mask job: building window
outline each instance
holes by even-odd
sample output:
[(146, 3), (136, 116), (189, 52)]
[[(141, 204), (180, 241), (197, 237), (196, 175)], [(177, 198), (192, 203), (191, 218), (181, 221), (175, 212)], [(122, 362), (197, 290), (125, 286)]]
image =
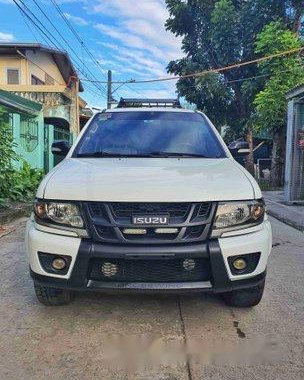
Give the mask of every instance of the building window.
[(34, 75), (32, 75), (31, 78), (31, 84), (34, 85), (44, 85), (45, 83), (37, 77)]
[(7, 84), (12, 85), (18, 85), (20, 81), (19, 78), (19, 69), (16, 69), (10, 68), (8, 69), (7, 70)]
[(54, 85), (54, 78), (49, 75), (50, 74), (45, 73), (45, 84), (48, 85)]

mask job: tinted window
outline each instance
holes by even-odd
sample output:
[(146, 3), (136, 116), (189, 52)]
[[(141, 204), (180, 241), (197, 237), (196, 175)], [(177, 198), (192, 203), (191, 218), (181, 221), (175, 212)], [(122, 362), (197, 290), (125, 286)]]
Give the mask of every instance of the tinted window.
[(195, 113), (188, 113), (151, 111), (147, 112), (122, 112), (104, 113), (96, 115), (76, 148), (74, 155), (86, 155), (102, 152), (120, 155), (148, 155), (157, 152), (159, 153), (190, 154), (213, 158), (222, 157), (226, 157), (225, 153), (216, 136), (207, 121), (202, 115)]

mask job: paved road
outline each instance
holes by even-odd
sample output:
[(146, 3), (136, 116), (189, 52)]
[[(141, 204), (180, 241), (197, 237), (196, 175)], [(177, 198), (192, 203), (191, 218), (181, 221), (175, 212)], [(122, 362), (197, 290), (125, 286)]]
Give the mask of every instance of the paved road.
[[(79, 295), (73, 304), (58, 308), (46, 308), (36, 301), (28, 274), (23, 241), (24, 223), (21, 219), (14, 232), (0, 239), (1, 269), (0, 312), (0, 380), (71, 379), (154, 379), (170, 380), (177, 379), (271, 379), (304, 380), (304, 297), (304, 234), (273, 219), (274, 247), (269, 266), (266, 292), (262, 302), (258, 307), (248, 310), (226, 307), (220, 299), (212, 295), (166, 296), (103, 295), (99, 294)], [(185, 353), (185, 341), (188, 349)]]

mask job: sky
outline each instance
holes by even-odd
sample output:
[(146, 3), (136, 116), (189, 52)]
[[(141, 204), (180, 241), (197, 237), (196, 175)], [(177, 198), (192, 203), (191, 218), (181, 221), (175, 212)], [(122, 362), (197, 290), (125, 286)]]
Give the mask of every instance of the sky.
[[(102, 81), (106, 80), (107, 70), (111, 69), (113, 73), (113, 80), (149, 79), (167, 76), (166, 67), (170, 60), (174, 60), (182, 57), (181, 46), (181, 39), (166, 31), (164, 25), (168, 15), (164, 0), (56, 0), (59, 6), (95, 58), (98, 64), (92, 60), (61, 18), (51, 0), (35, 0), (56, 26), (69, 44), (64, 41), (52, 27), (36, 5), (34, 0), (23, 0), (24, 4), (33, 12), (48, 30), (70, 54), (73, 61), (86, 75)], [(12, 0), (0, 0), (0, 42), (37, 42), (50, 44), (42, 34), (22, 15)], [(154, 84), (129, 84), (121, 86), (114, 94), (116, 98), (123, 97), (176, 97), (175, 88), (175, 81)], [(85, 92), (80, 95), (93, 107), (104, 108), (106, 103), (105, 92), (101, 85), (95, 85), (83, 80)]]

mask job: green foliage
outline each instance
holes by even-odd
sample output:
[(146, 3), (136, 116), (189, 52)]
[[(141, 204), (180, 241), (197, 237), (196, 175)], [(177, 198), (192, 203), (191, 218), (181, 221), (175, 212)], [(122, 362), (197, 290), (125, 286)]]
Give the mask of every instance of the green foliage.
[(16, 154), (14, 150), (14, 143), (12, 129), (8, 121), (8, 115), (3, 108), (0, 107), (0, 206), (5, 204), (6, 199), (17, 200), (25, 200), (33, 196), (43, 176), (43, 172), (40, 170), (31, 168), (29, 164), (24, 161), (21, 169), (14, 169), (13, 162), (20, 159)]
[(42, 170), (32, 168), (26, 161), (23, 161), (23, 165), (21, 169), (15, 170), (12, 177), (13, 181), (13, 186), (8, 197), (12, 200), (23, 200), (30, 199), (34, 194), (37, 189), (39, 184), (43, 178), (44, 174)]
[[(286, 116), (287, 102), (285, 96), (286, 92), (297, 85), (304, 83), (304, 79), (303, 60), (299, 54), (293, 54), (286, 57), (273, 58), (271, 61), (260, 63), (260, 69), (263, 74), (268, 74), (269, 78), (266, 83), (264, 89), (257, 94), (254, 103), (256, 110), (256, 128), (261, 131), (266, 129), (272, 132), (277, 132), (283, 129), (286, 124)], [(256, 53), (262, 56), (300, 47), (302, 43), (296, 34), (287, 29), (280, 21), (270, 23), (264, 28), (262, 32), (258, 35), (256, 43)]]
[(14, 172), (13, 165), (13, 160), (17, 159), (16, 155), (13, 148), (13, 138), (12, 129), (8, 122), (8, 115), (2, 107), (0, 107), (0, 201), (9, 194), (10, 190), (12, 187), (12, 176)]
[[(298, 30), (303, 8), (302, 0), (249, 0), (245, 1), (235, 0), (165, 0), (170, 16), (166, 23), (166, 28), (178, 36), (183, 36), (182, 47), (185, 54), (184, 58), (169, 63), (168, 71), (176, 75), (182, 75), (206, 70), (256, 58), (255, 46), (256, 38), (266, 25), (279, 19), (283, 20), (284, 27), (291, 30)], [(206, 112), (218, 127), (228, 125), (240, 131), (246, 131), (254, 113), (254, 106), (253, 102), (256, 96), (264, 87), (267, 78), (263, 77), (257, 80), (239, 81), (240, 78), (247, 78), (259, 76), (261, 70), (255, 64), (223, 72), (219, 74), (211, 74), (196, 78), (180, 79), (177, 84), (178, 93), (190, 103), (196, 104), (198, 108)]]

